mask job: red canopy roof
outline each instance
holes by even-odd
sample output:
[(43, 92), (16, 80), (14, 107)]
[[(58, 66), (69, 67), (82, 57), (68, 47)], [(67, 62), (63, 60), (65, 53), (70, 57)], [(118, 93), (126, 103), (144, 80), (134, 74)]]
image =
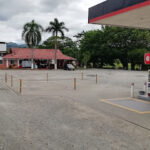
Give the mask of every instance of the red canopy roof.
[[(4, 59), (29, 59), (33, 58), (30, 56), (32, 56), (31, 49), (29, 48), (12, 48), (11, 51), (12, 49), (12, 53), (4, 56)], [(54, 60), (55, 50), (53, 49), (34, 49), (34, 59), (38, 59), (45, 60), (45, 59), (48, 60), (46, 59)], [(74, 60), (76, 59), (65, 55), (59, 50), (57, 50), (57, 59), (60, 60)]]

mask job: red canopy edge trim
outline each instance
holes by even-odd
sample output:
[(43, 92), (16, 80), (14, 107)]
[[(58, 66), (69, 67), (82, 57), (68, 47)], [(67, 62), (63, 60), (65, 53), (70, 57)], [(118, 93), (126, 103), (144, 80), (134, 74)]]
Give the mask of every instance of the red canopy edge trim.
[(95, 18), (90, 20), (89, 23), (95, 23), (93, 22), (97, 21), (107, 18), (117, 15), (121, 14), (122, 13), (123, 13), (136, 9), (149, 5), (150, 5), (150, 0), (147, 1), (139, 4), (138, 4), (125, 8), (111, 13), (98, 17)]

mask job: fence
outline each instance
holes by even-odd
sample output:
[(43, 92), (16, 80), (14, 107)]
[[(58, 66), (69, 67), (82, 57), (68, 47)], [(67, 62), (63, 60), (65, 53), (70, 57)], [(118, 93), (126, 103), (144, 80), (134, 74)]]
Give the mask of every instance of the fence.
[[(52, 82), (54, 86), (54, 81), (58, 87), (59, 85), (59, 83), (62, 84), (61, 82), (65, 82), (64, 84), (66, 85), (67, 82), (70, 89), (77, 91), (76, 90), (80, 89), (79, 85), (81, 85), (77, 83), (85, 83), (86, 81), (90, 81), (91, 83), (89, 84), (98, 84), (98, 80), (99, 76), (97, 74), (93, 75), (89, 75), (89, 77), (86, 73), (80, 72), (82, 73), (77, 73), (70, 76), (72, 77), (59, 77), (51, 76), (51, 74), (49, 73), (43, 74), (43, 77), (39, 76), (36, 76), (36, 78), (25, 78), (17, 77), (16, 75), (12, 74), (5, 73), (4, 78), (4, 82), (13, 90), (18, 93), (22, 94), (24, 91), (24, 89), (28, 89), (26, 88), (37, 86), (43, 83), (44, 84), (48, 83), (46, 84), (52, 85)], [(72, 86), (71, 84), (72, 81)], [(36, 88), (38, 87), (34, 87)]]
[[(81, 91), (85, 89), (87, 89), (91, 87), (97, 88), (97, 90), (99, 90), (98, 88), (103, 88), (103, 84), (104, 85), (109, 87), (114, 85), (122, 88), (120, 91), (122, 90), (123, 95), (128, 95), (128, 97), (137, 97), (140, 90), (141, 91), (147, 91), (147, 84), (143, 82), (144, 83), (141, 82), (140, 84), (136, 82), (134, 84), (128, 83), (128, 85), (124, 82), (116, 81), (111, 81), (106, 77), (103, 76), (99, 73), (92, 74), (84, 72), (70, 74), (70, 71), (69, 73), (65, 73), (65, 76), (63, 73), (63, 76), (55, 74), (56, 75), (49, 73), (44, 73), (39, 75), (35, 74), (30, 75), (18, 76), (14, 74), (8, 73), (10, 74), (6, 73), (0, 78), (13, 90), (18, 93), (23, 94), (27, 93), (27, 92), (31, 93), (29, 94), (43, 91), (43, 94), (47, 93), (50, 91), (70, 91)], [(128, 90), (124, 89), (126, 90), (124, 93), (123, 89), (124, 87), (128, 87)], [(105, 92), (107, 93), (107, 88)]]

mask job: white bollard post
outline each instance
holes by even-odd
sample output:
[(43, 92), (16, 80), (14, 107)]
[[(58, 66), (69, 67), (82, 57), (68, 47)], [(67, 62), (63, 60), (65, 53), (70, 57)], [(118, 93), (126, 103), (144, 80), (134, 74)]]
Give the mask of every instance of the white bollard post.
[(134, 98), (134, 83), (132, 83), (131, 86), (131, 98)]
[(147, 93), (147, 82), (145, 82), (144, 85), (144, 92)]

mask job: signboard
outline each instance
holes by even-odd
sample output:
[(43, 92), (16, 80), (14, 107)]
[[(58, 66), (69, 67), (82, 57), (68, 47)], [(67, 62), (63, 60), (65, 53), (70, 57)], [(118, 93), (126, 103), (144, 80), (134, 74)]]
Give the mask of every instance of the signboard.
[(6, 47), (6, 43), (2, 42), (0, 42), (0, 52), (5, 52), (7, 48)]
[(55, 64), (55, 60), (51, 60), (51, 64)]
[(145, 64), (149, 65), (150, 63), (150, 53), (146, 53), (144, 58)]

